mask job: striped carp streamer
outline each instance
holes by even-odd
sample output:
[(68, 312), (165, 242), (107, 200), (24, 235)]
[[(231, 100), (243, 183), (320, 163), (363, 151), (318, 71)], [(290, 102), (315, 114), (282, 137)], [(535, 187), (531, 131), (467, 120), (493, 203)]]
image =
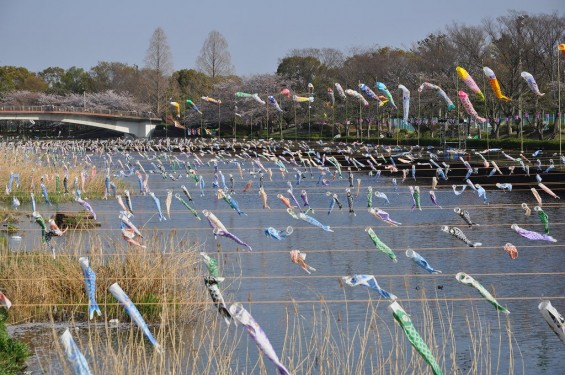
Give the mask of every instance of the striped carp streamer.
[(68, 361), (73, 374), (76, 375), (90, 375), (91, 373), (86, 359), (74, 341), (70, 332), (68, 328), (64, 332), (59, 339), (63, 347)]
[(467, 114), (477, 120), (477, 121), (481, 123), (486, 123), (487, 119), (480, 116), (478, 114), (474, 108), (468, 97), (467, 93), (463, 91), (459, 91), (458, 94), (460, 100)]
[(361, 285), (377, 291), (382, 298), (393, 300), (393, 301), (397, 299), (397, 296), (381, 288), (377, 282), (374, 275), (354, 275), (350, 276), (345, 276), (341, 278), (347, 285), (352, 286), (356, 286)]
[(311, 271), (315, 271), (317, 270), (313, 267), (312, 267), (305, 262), (306, 257), (306, 253), (301, 253), (300, 250), (291, 250), (290, 253), (290, 258), (292, 263), (296, 264), (302, 268), (303, 270), (309, 274), (311, 274), (310, 270)]
[(516, 247), (511, 243), (506, 243), (503, 248), (513, 260), (517, 258), (518, 256), (518, 251)]
[(522, 236), (528, 239), (533, 240), (542, 240), (552, 242), (557, 242), (557, 240), (549, 235), (527, 230), (520, 227), (516, 224), (512, 224), (510, 229), (512, 229)]
[(136, 307), (131, 300), (127, 294), (121, 288), (118, 283), (113, 283), (109, 288), (109, 290), (112, 294), (124, 308), (130, 317), (143, 332), (147, 338), (157, 351), (160, 351), (160, 346), (149, 329), (143, 318)]
[(211, 276), (207, 277), (205, 275), (204, 282), (206, 287), (210, 295), (214, 305), (218, 309), (218, 313), (223, 317), (226, 324), (230, 325), (231, 321), (231, 315), (226, 305), (223, 297), (219, 288), (219, 284), (225, 279), (222, 277), (215, 277)]
[(411, 249), (407, 249), (405, 253), (407, 257), (412, 259), (416, 264), (428, 272), (432, 274), (435, 274), (442, 273), (442, 271), (434, 269), (420, 254), (415, 251)]
[(401, 306), (395, 301), (389, 305), (388, 309), (392, 313), (394, 318), (400, 325), (406, 336), (414, 348), (431, 368), (434, 375), (441, 375), (443, 374), (442, 370), (428, 347), (415, 328), (409, 316)]
[(478, 242), (473, 242), (468, 239), (462, 231), (462, 230), (457, 227), (442, 226), (441, 230), (451, 235), (460, 240), (466, 244), (470, 247), (478, 247), (482, 245), (482, 243)]
[(541, 93), (537, 84), (532, 74), (529, 73), (524, 71), (525, 72), (521, 72), (521, 77), (527, 82), (528, 86), (532, 92), (536, 95), (541, 97), (545, 95), (545, 93)]
[(524, 208), (525, 212), (525, 216), (530, 216), (531, 214), (531, 210), (526, 203), (522, 203), (521, 206), (523, 210)]
[(460, 272), (455, 275), (456, 280), (466, 285), (474, 287), (482, 296), (498, 310), (506, 314), (511, 314), (505, 307), (501, 306), (491, 294), (477, 281), (472, 277), (464, 272)]
[(482, 68), (485, 75), (488, 79), (492, 90), (497, 98), (503, 101), (508, 102), (512, 100), (508, 97), (502, 94), (502, 93), (499, 82), (493, 70), (486, 66)]
[(460, 208), (458, 207), (456, 207), (453, 209), (455, 213), (459, 215), (469, 226), (473, 226), (474, 225), (478, 226), (479, 224), (472, 222), (470, 215), (468, 211)]
[(419, 86), (418, 91), (420, 93), (424, 91), (424, 89), (433, 90), (435, 90), (440, 97), (444, 100), (447, 106), (448, 111), (450, 111), (456, 108), (456, 107), (451, 100), (447, 95), (443, 89), (442, 89), (438, 86), (437, 85), (426, 82), (424, 82)]
[(365, 230), (368, 234), (373, 243), (376, 248), (377, 249), (388, 255), (391, 260), (395, 263), (397, 263), (397, 258), (393, 251), (383, 242), (381, 241), (375, 233), (372, 228), (366, 226)]
[(538, 309), (539, 309), (544, 319), (561, 341), (565, 344), (565, 320), (563, 316), (553, 307), (550, 301), (544, 300), (538, 305)]
[(280, 361), (276, 353), (265, 332), (249, 312), (239, 303), (234, 303), (229, 307), (229, 311), (233, 318), (244, 326), (251, 337), (255, 342), (260, 351), (262, 351), (266, 357), (272, 361), (276, 367), (280, 375), (290, 375), (290, 373)]
[(481, 101), (484, 101), (485, 99), (484, 95), (470, 74), (463, 68), (457, 65), (456, 70), (456, 71), (459, 77), (467, 86), (470, 90), (474, 92)]

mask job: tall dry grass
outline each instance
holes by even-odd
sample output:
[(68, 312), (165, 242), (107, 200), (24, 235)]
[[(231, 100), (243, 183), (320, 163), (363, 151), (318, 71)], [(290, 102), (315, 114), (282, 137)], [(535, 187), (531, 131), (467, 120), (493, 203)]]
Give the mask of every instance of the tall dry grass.
[[(125, 241), (76, 234), (71, 252), (57, 255), (54, 260), (50, 253), (41, 247), (26, 253), (9, 251), (6, 246), (0, 245), (0, 287), (10, 298), (14, 304), (10, 314), (9, 322), (38, 321), (65, 321), (70, 319), (81, 320), (88, 319), (88, 298), (86, 294), (81, 267), (78, 258), (82, 256), (88, 256), (90, 265), (96, 274), (97, 302), (107, 314), (120, 318), (124, 317), (123, 309), (116, 305), (116, 300), (108, 291), (108, 287), (116, 281), (137, 305), (144, 317), (150, 321), (161, 319), (160, 315), (167, 307), (176, 319), (186, 321), (195, 320), (202, 310), (207, 298), (202, 287), (202, 277), (199, 255), (183, 240), (177, 242), (172, 232), (169, 237), (164, 238), (155, 232), (145, 238), (146, 249), (126, 245)], [(113, 253), (104, 253), (102, 249), (113, 249)], [(192, 300), (195, 304), (186, 304)]]

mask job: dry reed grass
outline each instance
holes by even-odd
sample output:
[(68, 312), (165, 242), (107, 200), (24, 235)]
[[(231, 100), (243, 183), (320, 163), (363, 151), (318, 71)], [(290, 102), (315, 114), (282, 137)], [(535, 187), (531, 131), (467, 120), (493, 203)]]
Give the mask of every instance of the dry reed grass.
[[(96, 272), (97, 301), (103, 311), (105, 305), (107, 314), (123, 316), (123, 309), (116, 305), (116, 301), (108, 291), (108, 286), (117, 281), (138, 307), (146, 319), (160, 321), (160, 315), (165, 307), (172, 309), (175, 318), (183, 321), (196, 319), (207, 297), (201, 285), (201, 270), (198, 253), (191, 249), (185, 241), (175, 242), (171, 233), (169, 238), (164, 238), (154, 233), (145, 239), (146, 249), (129, 246), (123, 241), (112, 240), (109, 246), (103, 242), (111, 240), (90, 236), (75, 236), (76, 240), (73, 244), (74, 251), (58, 255), (54, 260), (49, 252), (41, 248), (28, 253), (12, 253), (4, 246), (0, 246), (0, 287), (11, 299), (15, 306), (11, 311), (10, 322), (57, 320), (64, 321), (69, 319), (86, 320), (88, 313), (88, 300), (85, 290), (82, 272), (78, 258), (82, 256), (89, 256), (91, 268)], [(200, 304), (190, 305), (183, 304), (186, 300), (204, 302)], [(113, 248), (114, 254), (105, 254), (102, 249)]]

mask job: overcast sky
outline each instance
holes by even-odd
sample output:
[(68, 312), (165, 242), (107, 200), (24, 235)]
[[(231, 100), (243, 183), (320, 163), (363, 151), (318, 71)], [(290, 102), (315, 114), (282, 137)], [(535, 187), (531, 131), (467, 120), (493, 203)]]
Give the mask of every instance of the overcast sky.
[(565, 14), (565, 0), (421, 0), (387, 1), (365, 0), (346, 1), (326, 0), (278, 1), (260, 0), (170, 1), (131, 0), (0, 0), (0, 65), (22, 66), (35, 73), (52, 66), (66, 68), (76, 66), (88, 70), (102, 61), (143, 65), (150, 39), (155, 29), (160, 26), (165, 32), (172, 52), (174, 70), (195, 68), (195, 62), (204, 41), (210, 31), (217, 30), (226, 38), (237, 75), (248, 75), (275, 72), (280, 58), (295, 48), (337, 48), (347, 53), (351, 47), (389, 46), (407, 48), (430, 33), (435, 32), (454, 22), (470, 25), (480, 25), (483, 19), (507, 15), (509, 10), (523, 11), (533, 14), (557, 12), (561, 15)]

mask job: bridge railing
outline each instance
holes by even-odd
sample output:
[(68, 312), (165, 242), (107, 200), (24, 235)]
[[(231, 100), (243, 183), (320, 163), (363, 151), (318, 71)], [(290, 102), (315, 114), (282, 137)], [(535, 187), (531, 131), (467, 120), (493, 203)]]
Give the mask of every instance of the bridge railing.
[(0, 112), (9, 112), (34, 113), (32, 112), (41, 113), (81, 113), (102, 116), (125, 117), (141, 118), (148, 119), (146, 118), (156, 119), (155, 114), (151, 112), (137, 111), (129, 111), (95, 108), (91, 108), (68, 106), (40, 105), (42, 106), (0, 106)]

